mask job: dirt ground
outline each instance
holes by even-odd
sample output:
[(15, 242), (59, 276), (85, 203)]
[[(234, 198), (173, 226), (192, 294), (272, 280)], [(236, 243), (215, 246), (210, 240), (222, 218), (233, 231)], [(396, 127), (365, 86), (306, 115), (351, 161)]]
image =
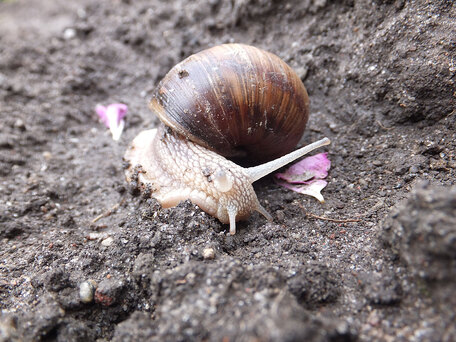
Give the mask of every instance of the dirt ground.
[[(321, 0), (291, 1), (252, 0), (98, 1), (13, 0), (0, 2), (0, 341), (372, 341), (456, 341), (456, 155), (456, 7), (453, 1), (356, 0), (332, 1)], [(302, 144), (328, 136), (333, 143), (327, 148), (332, 163), (323, 205), (314, 199), (281, 188), (269, 177), (254, 184), (261, 203), (273, 216), (273, 223), (256, 214), (238, 225), (237, 235), (227, 235), (228, 228), (187, 201), (172, 209), (162, 209), (154, 200), (131, 194), (123, 176), (122, 156), (136, 133), (159, 124), (146, 105), (156, 84), (173, 65), (194, 52), (229, 41), (254, 45), (279, 55), (295, 69), (307, 87), (311, 101), (311, 115)], [(115, 142), (95, 114), (95, 104), (121, 102), (130, 107), (121, 141)], [(205, 257), (208, 248), (216, 252), (213, 259)]]

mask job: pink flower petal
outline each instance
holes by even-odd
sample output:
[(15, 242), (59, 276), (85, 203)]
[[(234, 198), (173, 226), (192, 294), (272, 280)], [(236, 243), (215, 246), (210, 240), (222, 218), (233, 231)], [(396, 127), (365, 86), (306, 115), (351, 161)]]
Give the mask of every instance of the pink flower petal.
[(323, 179), (327, 177), (330, 166), (330, 161), (327, 157), (327, 153), (320, 153), (313, 156), (308, 157), (294, 164), (290, 167), (283, 173), (278, 173), (275, 175), (278, 179), (282, 179), (290, 183), (297, 183), (301, 184), (306, 183), (313, 178), (319, 179)]
[(278, 184), (284, 187), (299, 193), (307, 195), (314, 197), (322, 203), (324, 203), (324, 198), (321, 194), (321, 190), (328, 184), (325, 180), (317, 179), (318, 180), (311, 181), (307, 184), (301, 184), (297, 185), (288, 183), (284, 181), (278, 180), (277, 181)]
[(293, 191), (312, 196), (314, 197), (323, 203), (324, 199), (320, 192), (328, 183), (323, 179), (327, 177), (330, 166), (330, 162), (327, 157), (327, 153), (321, 153), (316, 155), (308, 157), (290, 166), (285, 172), (275, 174), (276, 182), (280, 185)]
[(112, 107), (112, 110), (116, 111), (118, 116), (118, 123), (126, 116), (128, 108), (127, 105), (120, 103), (115, 103), (117, 104), (112, 104), (108, 106), (107, 110), (109, 111)]
[(106, 114), (106, 107), (102, 105), (98, 104), (95, 109), (101, 121), (108, 127), (108, 122)]
[(124, 127), (124, 121), (123, 119), (127, 113), (128, 108), (126, 104), (116, 103), (115, 104), (111, 104), (106, 107), (101, 105), (97, 105), (95, 109), (100, 119), (105, 125), (105, 126), (109, 128), (112, 134), (114, 141), (119, 139)]

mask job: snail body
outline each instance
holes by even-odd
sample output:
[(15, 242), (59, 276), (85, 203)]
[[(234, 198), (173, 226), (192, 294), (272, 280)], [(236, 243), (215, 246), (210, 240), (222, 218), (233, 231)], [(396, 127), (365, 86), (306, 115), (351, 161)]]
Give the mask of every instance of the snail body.
[[(174, 67), (159, 84), (149, 105), (165, 126), (141, 132), (132, 142), (124, 157), (129, 164), (126, 173), (127, 180), (153, 196), (166, 208), (175, 206), (184, 200), (189, 199), (209, 214), (230, 225), (230, 233), (234, 234), (236, 230), (235, 221), (247, 219), (253, 211), (258, 211), (268, 219), (273, 219), (260, 204), (254, 191), (252, 183), (316, 148), (329, 144), (329, 139), (325, 138), (317, 142), (290, 153), (301, 137), (308, 118), (308, 100), (307, 93), (299, 78), (292, 69), (276, 56), (253, 47), (236, 44), (228, 44), (212, 48), (191, 56)], [(246, 158), (253, 160), (267, 160), (280, 157), (259, 166), (243, 168), (223, 156)]]

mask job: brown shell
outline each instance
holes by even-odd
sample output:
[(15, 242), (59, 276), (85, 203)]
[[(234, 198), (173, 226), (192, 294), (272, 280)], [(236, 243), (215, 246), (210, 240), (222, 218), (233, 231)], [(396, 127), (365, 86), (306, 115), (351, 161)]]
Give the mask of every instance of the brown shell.
[(251, 46), (236, 44), (225, 44), (202, 51), (189, 57), (171, 69), (158, 86), (153, 95), (150, 106), (164, 124), (193, 141), (228, 157), (246, 158), (251, 161), (268, 161), (292, 151), (303, 134), (309, 113), (309, 101), (306, 89), (297, 74), (283, 61), (275, 55)]

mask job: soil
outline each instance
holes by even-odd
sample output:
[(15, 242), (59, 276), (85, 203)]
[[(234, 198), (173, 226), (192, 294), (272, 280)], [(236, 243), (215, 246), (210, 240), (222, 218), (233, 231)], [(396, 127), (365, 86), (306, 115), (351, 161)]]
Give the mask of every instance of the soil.
[[(456, 7), (453, 1), (354, 0), (336, 1), (315, 0), (299, 1), (245, 0), (101, 1), (0, 0), (0, 308), (0, 341), (201, 341), (456, 341), (456, 189), (455, 182), (456, 166)], [(238, 225), (238, 233), (230, 237), (227, 227), (187, 201), (172, 209), (162, 209), (155, 200), (132, 194), (124, 179), (122, 157), (130, 141), (141, 131), (159, 124), (147, 107), (149, 96), (158, 82), (173, 65), (194, 52), (229, 41), (254, 45), (279, 55), (295, 69), (307, 87), (311, 101), (311, 117), (301, 145), (327, 136), (333, 141), (327, 150), (332, 163), (328, 186), (324, 189), (325, 203), (281, 188), (269, 177), (254, 184), (261, 203), (273, 216), (273, 223), (256, 214)], [(127, 103), (126, 128), (119, 142), (115, 142), (95, 114), (95, 104)]]

